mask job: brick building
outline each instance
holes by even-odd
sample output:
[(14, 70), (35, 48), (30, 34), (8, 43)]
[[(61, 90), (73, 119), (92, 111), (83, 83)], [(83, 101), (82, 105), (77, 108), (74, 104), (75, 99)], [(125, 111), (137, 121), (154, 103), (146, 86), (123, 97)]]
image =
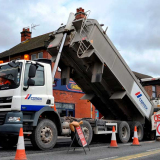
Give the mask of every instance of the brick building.
[[(86, 100), (80, 100), (80, 98), (84, 95), (80, 88), (71, 80), (68, 86), (62, 86), (60, 85), (61, 79), (60, 81), (61, 73), (59, 68), (56, 73), (55, 80), (53, 84), (54, 91), (53, 92), (53, 96), (54, 94), (57, 109), (61, 116), (73, 116), (77, 118), (90, 117), (95, 118), (97, 112), (92, 104)], [(21, 43), (8, 50), (1, 53), (0, 54), (0, 60), (3, 60), (3, 62), (7, 62), (13, 60), (24, 59), (24, 55), (27, 54), (29, 55), (29, 59), (34, 60), (38, 58), (46, 58), (50, 59), (51, 58), (50, 54), (46, 51), (45, 44), (45, 40), (47, 40), (49, 36), (50, 32), (46, 34), (32, 38), (31, 37), (31, 33), (29, 29), (30, 28), (23, 28), (23, 30), (21, 33)], [(152, 97), (157, 97), (160, 93), (160, 87), (158, 86), (146, 86), (145, 89), (151, 98)], [(150, 78), (150, 76), (134, 72), (134, 73), (138, 79), (145, 78)]]

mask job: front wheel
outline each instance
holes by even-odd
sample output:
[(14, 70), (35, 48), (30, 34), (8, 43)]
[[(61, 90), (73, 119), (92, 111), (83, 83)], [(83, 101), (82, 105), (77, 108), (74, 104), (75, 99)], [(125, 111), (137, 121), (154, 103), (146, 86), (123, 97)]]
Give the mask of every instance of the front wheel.
[(33, 146), (39, 149), (44, 150), (52, 149), (55, 145), (57, 138), (57, 130), (56, 126), (53, 121), (52, 121), (48, 119), (44, 119), (40, 121), (37, 126), (33, 132), (31, 136), (31, 141)]

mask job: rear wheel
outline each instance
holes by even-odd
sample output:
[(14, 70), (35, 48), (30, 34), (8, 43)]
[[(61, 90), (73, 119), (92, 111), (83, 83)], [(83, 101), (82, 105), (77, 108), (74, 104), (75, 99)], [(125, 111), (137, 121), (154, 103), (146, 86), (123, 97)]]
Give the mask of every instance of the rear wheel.
[[(84, 121), (83, 120), (83, 124), (81, 126), (82, 130), (84, 134), (84, 136), (88, 145), (91, 143), (93, 135), (92, 128), (90, 124), (88, 123), (90, 122)], [(76, 133), (76, 136), (74, 140), (74, 144), (77, 146), (82, 146), (81, 141), (80, 141), (78, 136)], [(74, 133), (72, 132), (71, 132), (71, 137), (72, 141), (74, 137)]]
[(127, 143), (129, 141), (130, 135), (130, 128), (127, 122), (125, 121), (121, 121), (123, 122), (119, 122), (118, 125), (118, 141), (122, 142), (123, 143)]
[(134, 129), (136, 125), (137, 128), (137, 133), (139, 142), (140, 140), (141, 142), (144, 136), (144, 132), (142, 124), (140, 122), (136, 121), (137, 122), (132, 122), (130, 127), (131, 129), (131, 140), (133, 135), (134, 135)]
[(52, 121), (48, 119), (44, 119), (40, 121), (37, 126), (33, 132), (31, 136), (31, 141), (33, 146), (39, 149), (44, 150), (52, 149), (54, 146), (56, 142), (57, 138), (57, 129), (53, 121)]

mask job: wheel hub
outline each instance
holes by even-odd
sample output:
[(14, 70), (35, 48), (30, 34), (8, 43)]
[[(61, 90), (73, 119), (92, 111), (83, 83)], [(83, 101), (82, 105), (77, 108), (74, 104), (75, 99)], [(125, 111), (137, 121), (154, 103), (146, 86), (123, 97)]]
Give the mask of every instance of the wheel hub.
[(89, 138), (89, 132), (88, 128), (84, 127), (82, 127), (82, 130), (84, 134), (84, 136), (86, 140), (87, 142)]
[(42, 142), (47, 143), (49, 143), (52, 139), (53, 135), (52, 130), (48, 127), (46, 126), (42, 128), (41, 132), (40, 136), (41, 134), (41, 138)]
[(137, 136), (140, 137), (141, 135), (141, 131), (140, 127), (137, 127)]
[(126, 138), (127, 136), (127, 129), (128, 128), (124, 127), (122, 129), (122, 138)]

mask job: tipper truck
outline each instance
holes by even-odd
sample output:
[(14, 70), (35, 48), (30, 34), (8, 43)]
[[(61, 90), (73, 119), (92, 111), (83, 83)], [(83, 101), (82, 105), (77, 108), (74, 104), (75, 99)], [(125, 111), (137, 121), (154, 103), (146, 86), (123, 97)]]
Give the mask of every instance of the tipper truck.
[[(53, 59), (38, 59), (34, 61), (28, 60), (18, 60), (0, 64), (0, 143), (1, 147), (12, 147), (17, 143), (17, 139), (20, 127), (23, 127), (24, 134), (29, 136), (33, 145), (38, 148), (44, 150), (53, 148), (56, 142), (58, 136), (70, 135), (72, 139), (74, 134), (70, 131), (69, 122), (83, 120), (82, 130), (83, 130), (87, 143), (90, 144), (93, 138), (112, 133), (112, 127), (115, 126), (118, 140), (125, 144), (132, 138), (133, 134), (134, 126), (137, 126), (139, 140), (142, 140), (145, 134), (153, 138), (154, 136), (155, 128), (152, 127), (151, 118), (155, 109), (157, 108), (159, 101), (157, 100), (155, 105), (150, 99), (139, 80), (135, 76), (113, 44), (96, 19), (88, 19), (89, 11), (85, 12), (82, 8), (78, 8), (76, 14), (71, 13), (66, 25), (62, 26), (50, 35), (48, 41), (45, 41), (47, 50)], [(60, 117), (55, 109), (53, 93), (53, 82), (56, 70), (59, 65), (61, 72), (61, 81), (62, 85), (67, 85), (70, 79), (75, 81), (85, 94), (81, 99), (86, 99), (90, 101), (103, 116), (103, 119), (95, 119), (87, 118), (79, 119), (72, 117)], [(75, 140), (76, 145), (81, 145), (77, 138)], [(55, 62), (52, 73), (52, 62)]]

